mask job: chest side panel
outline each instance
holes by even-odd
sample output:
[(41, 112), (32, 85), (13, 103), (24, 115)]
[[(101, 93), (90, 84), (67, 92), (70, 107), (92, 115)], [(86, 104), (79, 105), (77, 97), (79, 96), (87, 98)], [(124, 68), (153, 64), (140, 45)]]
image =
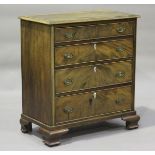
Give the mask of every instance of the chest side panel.
[(22, 47), (21, 45), (22, 73), (22, 88), (23, 96), (22, 100), (23, 108), (23, 114), (24, 114), (43, 123), (50, 125), (52, 121), (52, 111), (51, 100), (52, 102), (51, 95), (51, 34), (51, 30), (50, 26), (35, 23), (26, 21), (21, 21), (21, 41)]

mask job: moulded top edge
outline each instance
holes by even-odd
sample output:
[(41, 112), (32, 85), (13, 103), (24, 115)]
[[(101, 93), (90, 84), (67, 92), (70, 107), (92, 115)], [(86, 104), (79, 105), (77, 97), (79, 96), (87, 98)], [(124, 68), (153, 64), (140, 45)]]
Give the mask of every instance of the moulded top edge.
[(126, 19), (131, 18), (137, 18), (141, 17), (139, 15), (131, 14), (126, 13), (122, 12), (107, 10), (97, 10), (93, 11), (88, 11), (64, 13), (57, 13), (41, 15), (25, 16), (18, 17), (23, 20), (31, 21), (35, 22), (49, 25), (60, 24), (74, 23), (83, 22), (99, 21), (108, 20)]

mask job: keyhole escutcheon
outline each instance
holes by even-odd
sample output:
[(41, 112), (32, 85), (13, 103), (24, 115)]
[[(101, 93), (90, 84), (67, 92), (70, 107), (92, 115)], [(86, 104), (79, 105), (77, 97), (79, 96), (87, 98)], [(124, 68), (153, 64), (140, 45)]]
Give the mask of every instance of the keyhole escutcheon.
[(96, 72), (96, 68), (97, 69), (95, 65), (94, 70), (94, 72)]
[(96, 47), (96, 43), (94, 43), (94, 50), (96, 50), (97, 46)]
[(96, 92), (94, 92), (93, 95), (94, 99), (96, 99)]

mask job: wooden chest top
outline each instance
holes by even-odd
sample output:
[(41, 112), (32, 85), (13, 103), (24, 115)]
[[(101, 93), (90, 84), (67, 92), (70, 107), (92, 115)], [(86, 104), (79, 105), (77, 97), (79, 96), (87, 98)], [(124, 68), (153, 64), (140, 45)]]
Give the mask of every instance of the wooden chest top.
[(20, 19), (36, 22), (50, 25), (57, 24), (63, 24), (72, 23), (85, 22), (98, 21), (119, 19), (123, 19), (136, 18), (141, 17), (138, 15), (130, 14), (116, 11), (104, 10), (98, 10), (94, 11), (85, 11), (79, 12), (65, 13), (63, 12), (58, 14), (56, 13), (43, 15), (25, 16), (20, 17)]

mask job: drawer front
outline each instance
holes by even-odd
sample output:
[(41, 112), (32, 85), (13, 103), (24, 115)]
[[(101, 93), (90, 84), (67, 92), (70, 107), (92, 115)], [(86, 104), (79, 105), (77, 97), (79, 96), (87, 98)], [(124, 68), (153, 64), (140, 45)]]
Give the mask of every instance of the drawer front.
[(95, 106), (95, 110), (96, 114), (100, 114), (116, 112), (120, 111), (131, 110), (132, 100), (132, 87), (128, 86), (130, 87), (125, 87), (113, 89), (112, 90), (100, 91), (96, 93)]
[(94, 70), (93, 66), (86, 66), (88, 67), (74, 68), (68, 69), (64, 69), (56, 70), (55, 73), (56, 79), (55, 77), (56, 85), (56, 93), (63, 92), (65, 92), (70, 91), (83, 89), (95, 87), (96, 83), (95, 82), (95, 77)]
[(119, 36), (124, 35), (133, 34), (133, 30), (134, 24), (133, 22), (121, 22), (117, 23), (112, 23), (96, 25), (85, 26), (71, 27), (66, 27), (62, 28), (56, 27), (55, 30), (55, 42), (68, 42), (73, 41), (93, 39), (106, 37)]
[(91, 62), (95, 61), (95, 54), (93, 46), (93, 44), (86, 44), (84, 45), (65, 46), (57, 47), (55, 49), (55, 66), (68, 65), (77, 64), (87, 62)]
[(89, 39), (96, 38), (96, 27), (94, 26), (80, 26), (78, 27), (73, 27), (59, 28), (55, 28), (55, 41), (58, 42), (65, 42), (79, 40), (84, 40)]
[(114, 59), (125, 58), (132, 57), (133, 55), (133, 39), (131, 38), (127, 39), (123, 39), (119, 40), (109, 41), (98, 43), (96, 45), (96, 52), (95, 50), (96, 56), (96, 60), (100, 61), (105, 60)]
[(132, 100), (132, 90), (130, 86), (126, 87), (118, 88), (108, 90), (100, 91), (95, 92), (96, 95), (94, 97), (94, 92), (87, 93), (83, 94), (69, 96), (59, 97), (56, 98), (56, 123), (65, 122), (73, 120), (102, 114), (106, 114), (116, 112), (131, 110)]
[(73, 45), (56, 47), (55, 50), (55, 66), (60, 66), (78, 64), (80, 63), (95, 62), (95, 60), (100, 61), (112, 59), (126, 58), (134, 56), (133, 55), (133, 39), (131, 38), (127, 38), (129, 39), (124, 39), (116, 40), (101, 42), (95, 44), (95, 43), (80, 45)]
[(56, 122), (62, 122), (76, 119), (84, 117), (87, 117), (93, 115), (95, 109), (90, 106), (90, 100), (92, 96), (92, 94), (88, 93), (87, 94), (77, 95), (68, 96), (64, 97), (56, 97)]
[(108, 64), (98, 65), (96, 65), (96, 87), (104, 86), (109, 85), (118, 84), (120, 83), (132, 81), (132, 61), (129, 61), (125, 62), (120, 62)]
[(97, 26), (97, 37), (101, 38), (104, 37), (120, 36), (123, 35), (133, 34), (134, 23), (132, 22), (122, 22), (118, 23), (112, 23), (100, 25)]
[(56, 70), (55, 74), (56, 76), (56, 93), (64, 92), (68, 92), (72, 91), (85, 89), (88, 88), (98, 87), (116, 84), (132, 81), (132, 62), (128, 61), (130, 62), (120, 62), (108, 64), (99, 64), (101, 65), (83, 67), (79, 68), (65, 69)]

